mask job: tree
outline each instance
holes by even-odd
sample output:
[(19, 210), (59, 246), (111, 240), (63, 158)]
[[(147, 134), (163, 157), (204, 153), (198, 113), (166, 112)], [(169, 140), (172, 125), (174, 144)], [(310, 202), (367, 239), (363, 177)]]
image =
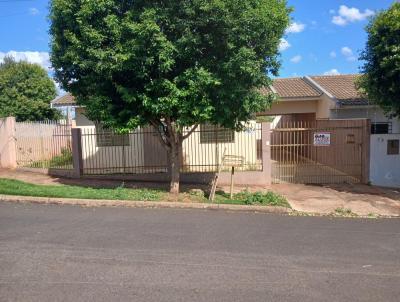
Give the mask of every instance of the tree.
[(358, 83), (361, 92), (365, 94), (367, 98), (377, 105), (381, 106), (385, 112), (394, 116), (400, 116), (400, 3), (394, 3), (391, 8), (376, 15), (370, 22), (366, 29), (368, 34), (368, 40), (365, 50), (362, 52), (361, 59), (366, 61), (362, 69), (363, 74)]
[(60, 113), (56, 110), (50, 108), (50, 103), (56, 96), (56, 88), (54, 83), (50, 78), (45, 70), (41, 66), (23, 61), (17, 62), (7, 56), (0, 65), (0, 117), (12, 116), (16, 117), (17, 121), (31, 121), (51, 119), (56, 119), (60, 117)]
[(172, 193), (179, 192), (180, 167), (182, 154), (182, 142), (202, 123), (208, 123), (232, 129), (241, 129), (243, 121), (249, 120), (255, 112), (263, 110), (272, 102), (273, 96), (260, 92), (260, 88), (270, 84), (270, 74), (276, 75), (280, 65), (278, 47), (282, 36), (289, 22), (289, 10), (285, 0), (160, 0), (150, 1), (142, 0), (53, 0), (51, 6), (51, 20), (52, 50), (51, 57), (56, 77), (64, 89), (71, 92), (86, 109), (87, 116), (94, 121), (100, 121), (106, 126), (122, 131), (149, 124), (159, 131), (161, 140), (169, 155)]

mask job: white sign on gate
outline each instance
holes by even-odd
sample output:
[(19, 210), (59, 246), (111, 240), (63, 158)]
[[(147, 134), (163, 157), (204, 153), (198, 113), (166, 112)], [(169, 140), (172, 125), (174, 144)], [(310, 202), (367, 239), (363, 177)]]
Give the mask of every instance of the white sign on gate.
[(330, 146), (331, 144), (331, 133), (323, 132), (317, 132), (319, 133), (314, 133), (314, 146)]

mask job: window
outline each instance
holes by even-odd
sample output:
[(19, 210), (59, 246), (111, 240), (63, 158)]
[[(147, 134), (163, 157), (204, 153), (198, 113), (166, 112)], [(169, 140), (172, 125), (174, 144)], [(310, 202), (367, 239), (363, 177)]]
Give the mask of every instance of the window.
[(129, 134), (118, 134), (114, 133), (114, 131), (110, 129), (105, 129), (100, 125), (96, 125), (96, 138), (97, 146), (100, 147), (124, 146), (128, 146), (130, 145), (129, 138)]
[(392, 132), (392, 123), (372, 123), (371, 126), (371, 134), (388, 134)]
[(348, 134), (346, 137), (346, 143), (349, 144), (355, 144), (355, 135), (353, 134)]
[(207, 125), (200, 125), (200, 143), (204, 144), (211, 143), (233, 143), (235, 139), (235, 134), (233, 130), (223, 128), (218, 126), (206, 124)]
[(399, 155), (399, 140), (388, 140), (387, 151), (387, 155)]

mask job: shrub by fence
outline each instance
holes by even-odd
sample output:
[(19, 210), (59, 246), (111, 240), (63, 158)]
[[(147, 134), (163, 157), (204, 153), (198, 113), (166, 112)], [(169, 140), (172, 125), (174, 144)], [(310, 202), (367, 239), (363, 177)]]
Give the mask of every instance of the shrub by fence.
[(16, 160), (17, 166), (21, 168), (46, 169), (73, 169), (72, 149), (71, 140), (71, 125), (65, 121), (43, 121), (39, 122), (19, 122), (15, 123)]

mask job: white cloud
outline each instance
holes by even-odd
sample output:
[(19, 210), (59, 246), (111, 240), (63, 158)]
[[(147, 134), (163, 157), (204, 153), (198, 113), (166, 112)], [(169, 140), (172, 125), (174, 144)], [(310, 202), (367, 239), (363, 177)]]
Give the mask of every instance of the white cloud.
[(332, 19), (332, 23), (333, 23), (340, 26), (344, 26), (348, 23), (347, 22), (343, 17), (339, 16), (334, 16)]
[(334, 14), (337, 12), (333, 9), (330, 9), (329, 12), (330, 14)]
[(279, 47), (279, 51), (281, 51), (281, 52), (286, 50), (291, 47), (291, 45), (286, 39), (282, 38), (280, 41)]
[(38, 9), (36, 8), (30, 8), (29, 10), (29, 14), (32, 15), (38, 15), (40, 13)]
[(340, 75), (340, 72), (336, 69), (332, 69), (324, 73), (324, 75)]
[(353, 53), (352, 49), (346, 46), (344, 47), (342, 47), (341, 52), (343, 55), (344, 56), (345, 56), (348, 61), (356, 61), (356, 58)]
[(336, 52), (335, 51), (331, 51), (330, 53), (330, 57), (332, 58), (336, 58), (337, 56)]
[(348, 57), (346, 56), (352, 56), (353, 54), (353, 53), (352, 49), (346, 46), (341, 48), (341, 52), (344, 56)]
[(22, 52), (14, 51), (10, 51), (6, 53), (0, 51), (0, 62), (2, 62), (4, 58), (4, 57), (9, 56), (13, 58), (17, 61), (27, 61), (31, 63), (39, 64), (40, 65), (48, 71), (51, 67), (50, 58), (48, 52), (40, 52), (34, 51), (36, 52), (28, 51)]
[(357, 21), (362, 21), (375, 14), (375, 12), (369, 9), (365, 9), (364, 12), (361, 11), (357, 8), (352, 7), (352, 8), (348, 7), (345, 5), (341, 5), (338, 12), (338, 15), (333, 16), (332, 20), (332, 24), (333, 23), (340, 26), (344, 26), (350, 23), (359, 22)]
[(302, 56), (301, 55), (297, 55), (293, 57), (290, 59), (291, 62), (296, 64), (300, 62), (302, 60)]
[(305, 24), (294, 22), (293, 21), (287, 29), (286, 28), (286, 33), (298, 33), (303, 32), (306, 26)]

